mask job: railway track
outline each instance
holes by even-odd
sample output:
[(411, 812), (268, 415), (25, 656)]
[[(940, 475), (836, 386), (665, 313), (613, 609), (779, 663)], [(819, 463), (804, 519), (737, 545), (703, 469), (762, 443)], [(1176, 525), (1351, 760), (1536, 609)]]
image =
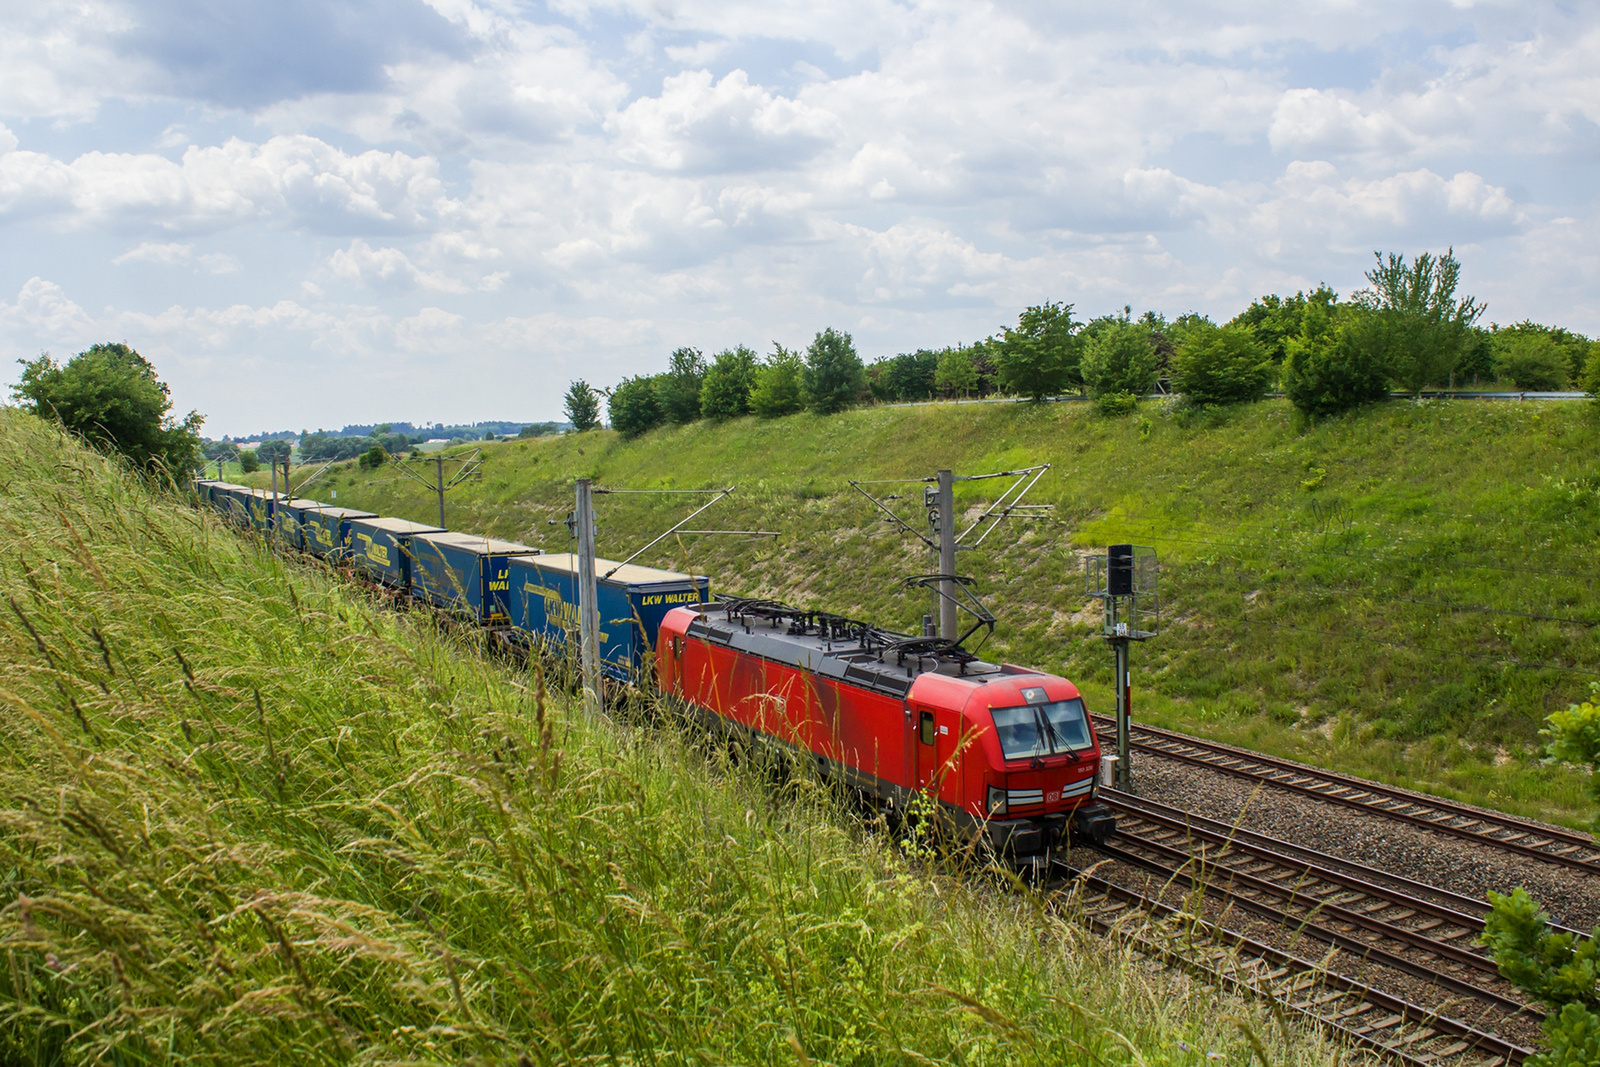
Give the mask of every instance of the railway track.
[(1156, 876), (1165, 884), (1197, 891), (1235, 914), (1251, 914), (1300, 938), (1315, 939), (1344, 954), (1419, 980), (1448, 998), (1472, 998), (1507, 1016), (1519, 1016), (1537, 1022), (1544, 1014), (1528, 1006), (1499, 975), (1496, 965), (1475, 943), (1483, 927), (1482, 919), (1374, 882), (1280, 855), (1260, 845), (1236, 841), (1184, 824), (1183, 813), (1116, 794), (1106, 799), (1119, 809), (1118, 832), (1112, 840), (1094, 847), (1097, 852)]
[[(1384, 870), (1230, 824), (1132, 794), (1104, 788), (1098, 794), (1101, 800), (1120, 812), (1153, 821), (1196, 842), (1221, 847), (1295, 871), (1314, 881), (1335, 884), (1366, 899), (1386, 899), (1421, 912), (1418, 923), (1432, 917), (1459, 927), (1468, 926), (1473, 937), (1482, 932), (1483, 920), (1490, 910), (1489, 901), (1451, 891)], [(1587, 938), (1587, 932), (1551, 922), (1550, 929)], [(1352, 906), (1367, 906), (1366, 900), (1346, 901)]]
[[(1271, 785), (1281, 789), (1505, 851), (1592, 874), (1600, 874), (1600, 848), (1591, 837), (1361, 779), (1150, 726), (1134, 724), (1130, 741), (1133, 748), (1172, 760)], [(1104, 746), (1115, 726), (1108, 717), (1094, 716)]]
[(1181, 965), (1192, 973), (1236, 990), (1269, 999), (1286, 1012), (1310, 1021), (1350, 1043), (1382, 1054), (1409, 1067), (1442, 1065), (1472, 1067), (1519, 1063), (1532, 1052), (1524, 1047), (1422, 1006), (1070, 865), (1057, 862), (1055, 873), (1080, 885), (1082, 907), (1090, 926), (1103, 935), (1124, 938), (1140, 950)]

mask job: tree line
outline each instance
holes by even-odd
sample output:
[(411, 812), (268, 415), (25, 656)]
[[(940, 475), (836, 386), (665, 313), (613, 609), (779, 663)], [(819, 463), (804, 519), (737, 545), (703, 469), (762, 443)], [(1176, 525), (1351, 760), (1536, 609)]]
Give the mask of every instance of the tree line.
[(1307, 416), (1331, 415), (1385, 398), (1395, 389), (1412, 392), (1494, 382), (1525, 390), (1581, 389), (1600, 394), (1600, 345), (1573, 331), (1526, 321), (1509, 326), (1479, 325), (1486, 307), (1471, 296), (1458, 296), (1460, 265), (1450, 250), (1438, 257), (1426, 252), (1413, 258), (1377, 253), (1365, 287), (1343, 299), (1326, 284), (1291, 296), (1265, 295), (1223, 325), (1193, 312), (1170, 321), (1153, 311), (1134, 318), (1131, 309), (1078, 322), (1071, 303), (1051, 302), (1026, 308), (1015, 325), (974, 343), (896, 355), (863, 364), (848, 333), (828, 328), (802, 353), (776, 343), (765, 358), (741, 344), (706, 359), (697, 348), (678, 348), (662, 373), (629, 377), (606, 391), (579, 380), (566, 397), (567, 416), (579, 430), (599, 426), (602, 401), (614, 429), (631, 438), (663, 425), (747, 415), (774, 418), (808, 409), (823, 415), (857, 405), (1005, 395), (1034, 399), (1073, 394), (1088, 397), (1103, 414), (1127, 413), (1152, 392), (1175, 393), (1187, 406), (1202, 407), (1253, 401), (1278, 388)]

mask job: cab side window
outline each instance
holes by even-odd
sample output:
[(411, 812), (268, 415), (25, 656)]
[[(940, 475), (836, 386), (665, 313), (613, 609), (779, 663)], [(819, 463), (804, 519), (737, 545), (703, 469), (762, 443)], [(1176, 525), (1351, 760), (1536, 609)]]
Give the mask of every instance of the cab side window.
[(933, 745), (935, 741), (935, 717), (933, 711), (920, 711), (920, 741), (926, 745)]

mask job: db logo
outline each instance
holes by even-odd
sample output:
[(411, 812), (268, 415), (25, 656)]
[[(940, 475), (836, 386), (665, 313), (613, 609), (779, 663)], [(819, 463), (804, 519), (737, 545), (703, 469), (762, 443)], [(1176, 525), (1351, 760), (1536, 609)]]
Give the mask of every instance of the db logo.
[(1046, 797), (1047, 802), (1053, 803), (1058, 801), (1060, 798), (1060, 792), (1049, 792)]

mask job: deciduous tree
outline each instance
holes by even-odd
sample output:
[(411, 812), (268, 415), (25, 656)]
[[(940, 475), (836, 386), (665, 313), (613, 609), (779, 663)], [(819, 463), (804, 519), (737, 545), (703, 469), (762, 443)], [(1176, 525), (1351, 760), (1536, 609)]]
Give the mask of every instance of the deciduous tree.
[(1492, 369), (1498, 379), (1511, 382), (1520, 389), (1537, 390), (1561, 390), (1568, 384), (1569, 355), (1563, 347), (1547, 333), (1527, 331), (1507, 332), (1494, 336)]
[(750, 394), (754, 386), (757, 367), (757, 355), (753, 350), (741, 345), (719, 353), (705, 375), (700, 394), (702, 416), (715, 420), (724, 420), (748, 414), (750, 410)]
[(1047, 303), (1025, 309), (1021, 314), (1016, 329), (1006, 328), (994, 356), (1001, 389), (1037, 400), (1077, 387), (1082, 381), (1079, 364), (1079, 346), (1075, 334), (1080, 324), (1072, 319), (1073, 304)]
[(773, 352), (769, 355), (765, 364), (757, 369), (755, 380), (750, 399), (751, 412), (762, 418), (775, 418), (793, 414), (803, 409), (803, 364), (798, 354), (775, 342)]
[(667, 421), (682, 425), (698, 420), (701, 416), (701, 392), (707, 369), (705, 361), (700, 351), (691, 347), (679, 347), (669, 357), (669, 368), (665, 373), (655, 376), (657, 403), (662, 417)]
[(564, 406), (565, 414), (578, 433), (596, 428), (600, 422), (600, 396), (583, 378), (572, 382), (565, 397)]
[(657, 380), (651, 376), (634, 376), (622, 380), (610, 393), (608, 407), (611, 426), (625, 438), (635, 438), (663, 424), (665, 418), (659, 406)]
[(1090, 397), (1099, 400), (1112, 397), (1143, 397), (1156, 385), (1159, 357), (1152, 342), (1149, 327), (1120, 317), (1100, 324), (1086, 344), (1081, 361), (1082, 377)]
[(803, 378), (806, 401), (811, 410), (822, 415), (832, 414), (854, 405), (862, 398), (866, 386), (865, 368), (855, 348), (850, 334), (829, 327), (818, 333), (807, 350)]
[(1472, 297), (1456, 298), (1460, 269), (1452, 249), (1436, 259), (1430, 252), (1417, 255), (1408, 266), (1403, 255), (1374, 253), (1378, 265), (1365, 274), (1372, 288), (1354, 294), (1355, 300), (1375, 314), (1358, 339), (1370, 349), (1368, 356), (1385, 364), (1394, 381), (1405, 390), (1417, 394), (1430, 385), (1452, 384), (1470, 339), (1470, 328), (1486, 309)]
[(947, 349), (939, 355), (934, 382), (942, 395), (964, 397), (973, 393), (979, 386), (979, 371), (970, 348), (966, 346), (958, 346)]
[(1375, 327), (1374, 313), (1356, 308), (1335, 312), (1313, 305), (1303, 315), (1300, 334), (1289, 340), (1282, 375), (1285, 393), (1298, 410), (1312, 416), (1330, 415), (1383, 399), (1388, 395), (1388, 367), (1380, 356), (1380, 346), (1373, 343), (1367, 333)]
[(1173, 386), (1189, 403), (1199, 406), (1254, 401), (1262, 397), (1274, 379), (1275, 369), (1266, 348), (1249, 329), (1241, 326), (1216, 327), (1208, 322), (1191, 322), (1186, 325), (1172, 361)]
[(204, 418), (192, 411), (180, 421), (171, 417), (170, 389), (157, 375), (153, 366), (136, 351), (123, 343), (98, 343), (59, 365), (46, 353), (31, 361), (21, 361), (24, 369), (18, 384), (12, 388), (13, 397), (38, 416), (55, 420), (94, 446), (119, 452), (144, 471), (165, 470), (174, 476), (186, 474), (197, 464), (200, 454), (199, 428)]

